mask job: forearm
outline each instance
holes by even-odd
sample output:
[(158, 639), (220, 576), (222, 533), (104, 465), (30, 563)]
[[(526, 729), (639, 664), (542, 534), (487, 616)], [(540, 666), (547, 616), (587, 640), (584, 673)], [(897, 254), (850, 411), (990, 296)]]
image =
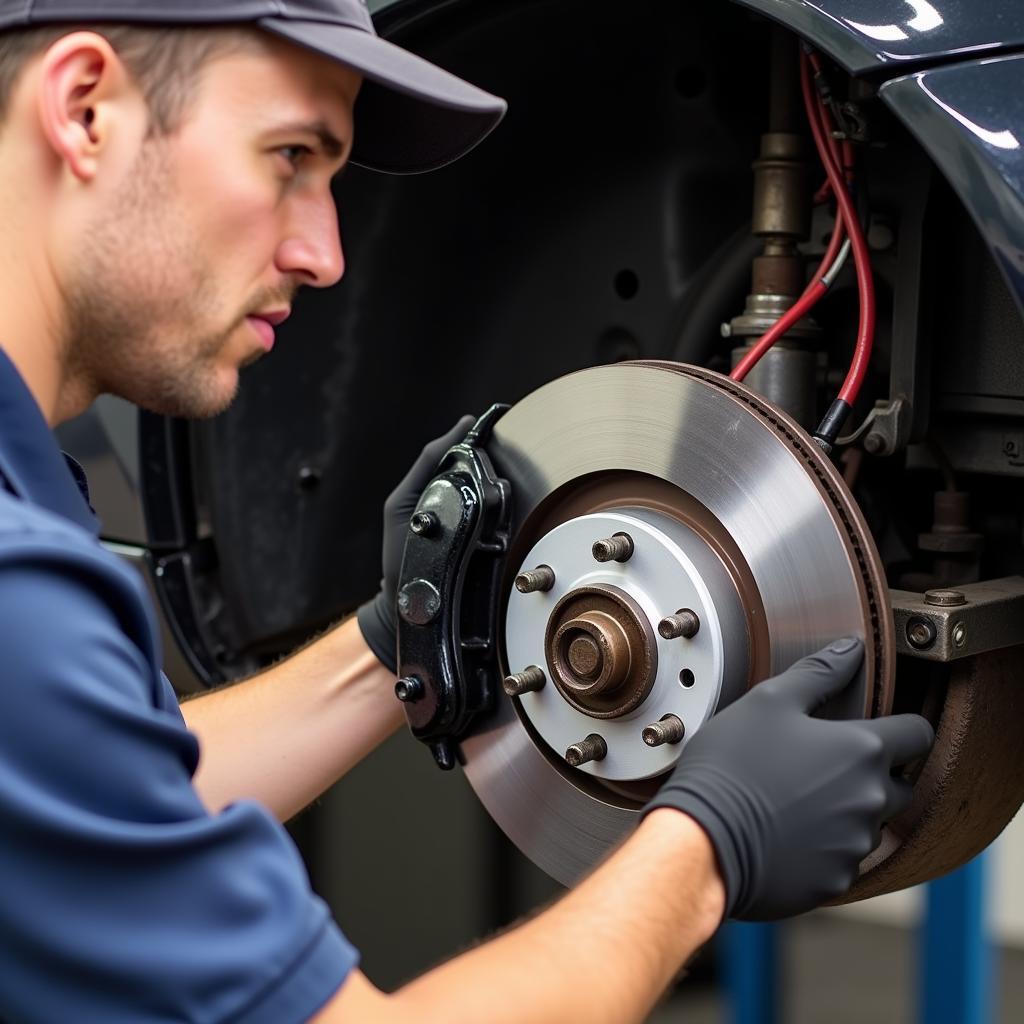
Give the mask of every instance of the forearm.
[(264, 802), (282, 821), (294, 815), (394, 732), (404, 720), (393, 690), (394, 678), (367, 648), (353, 618), (289, 659), (247, 681), (186, 702), (181, 708), (189, 727), (200, 737), (201, 759), (194, 783), (207, 806), (213, 811), (244, 797)]
[(361, 977), (350, 981), (316, 1021), (320, 1024), (356, 1019), (375, 1019), (389, 1024), (441, 1020), (454, 1024), (544, 1024), (557, 1020), (584, 1020), (591, 1024), (628, 1024), (643, 1021), (684, 963), (715, 931), (723, 914), (724, 892), (709, 839), (693, 820), (677, 812), (664, 810), (651, 813), (629, 841), (572, 892), (534, 919), (424, 975), (391, 996), (381, 996)]

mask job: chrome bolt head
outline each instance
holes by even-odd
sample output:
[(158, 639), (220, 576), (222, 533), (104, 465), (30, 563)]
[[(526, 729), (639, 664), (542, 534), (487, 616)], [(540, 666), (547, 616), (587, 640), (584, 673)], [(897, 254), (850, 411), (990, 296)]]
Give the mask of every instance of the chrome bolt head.
[(414, 703), (419, 700), (424, 696), (425, 689), (422, 680), (415, 676), (408, 676), (398, 680), (395, 686), (395, 693), (399, 700), (404, 703)]
[(427, 537), (432, 536), (438, 532), (440, 526), (440, 522), (436, 514), (432, 512), (416, 512), (412, 517), (410, 521), (410, 528), (413, 533), (419, 536)]

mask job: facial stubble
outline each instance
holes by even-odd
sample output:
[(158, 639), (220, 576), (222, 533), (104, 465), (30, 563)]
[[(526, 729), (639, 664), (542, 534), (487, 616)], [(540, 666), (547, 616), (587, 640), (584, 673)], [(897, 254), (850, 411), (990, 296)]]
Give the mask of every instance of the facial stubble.
[(200, 235), (178, 193), (169, 165), (170, 149), (163, 141), (151, 139), (144, 145), (116, 200), (95, 219), (75, 260), (75, 269), (64, 287), (65, 323), (62, 351), (67, 384), (98, 394), (115, 394), (149, 411), (173, 417), (204, 418), (222, 413), (237, 396), (237, 375), (230, 386), (225, 386), (224, 351), (233, 335), (246, 323), (243, 312), (224, 328), (210, 328), (225, 317), (218, 301), (215, 273), (200, 250)]

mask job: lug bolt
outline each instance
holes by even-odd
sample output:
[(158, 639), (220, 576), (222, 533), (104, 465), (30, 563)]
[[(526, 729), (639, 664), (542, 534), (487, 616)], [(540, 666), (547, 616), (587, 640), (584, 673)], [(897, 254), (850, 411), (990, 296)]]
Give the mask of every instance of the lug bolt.
[(613, 561), (623, 563), (629, 560), (634, 552), (634, 544), (632, 538), (627, 533), (619, 532), (608, 538), (595, 542), (592, 548), (593, 557), (599, 562), (603, 563)]
[(565, 757), (570, 766), (577, 767), (589, 762), (603, 760), (607, 755), (607, 745), (604, 739), (598, 734), (590, 734), (584, 739), (572, 745), (567, 749)]
[(404, 703), (414, 703), (423, 697), (424, 693), (424, 686), (422, 680), (415, 676), (410, 676), (399, 679), (395, 686), (395, 693), (398, 699)]
[(530, 666), (522, 672), (509, 675), (503, 681), (503, 688), (506, 694), (511, 697), (520, 696), (525, 693), (541, 691), (546, 683), (546, 676), (543, 670), (537, 666)]
[(936, 640), (936, 630), (934, 624), (928, 619), (921, 617), (913, 617), (906, 623), (906, 636), (909, 644), (916, 649), (921, 650), (928, 649)]
[(416, 535), (428, 537), (436, 533), (440, 525), (439, 520), (436, 514), (432, 512), (416, 512), (412, 517), (410, 521), (410, 529)]
[(534, 569), (522, 572), (515, 578), (515, 587), (521, 594), (528, 594), (536, 592), (549, 592), (555, 584), (556, 576), (550, 566), (541, 565)]
[(685, 734), (685, 728), (683, 722), (675, 715), (667, 714), (658, 721), (644, 728), (642, 734), (643, 741), (650, 747), (656, 747), (666, 744), (675, 744), (680, 742)]
[(658, 632), (665, 640), (672, 640), (680, 637), (690, 639), (696, 635), (700, 627), (700, 621), (696, 613), (689, 609), (681, 609), (676, 614), (664, 617), (658, 625)]

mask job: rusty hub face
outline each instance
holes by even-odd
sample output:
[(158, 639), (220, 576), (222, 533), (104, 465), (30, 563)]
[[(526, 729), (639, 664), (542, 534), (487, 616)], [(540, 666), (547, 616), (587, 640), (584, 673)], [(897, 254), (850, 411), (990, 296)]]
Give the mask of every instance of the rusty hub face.
[(609, 585), (596, 585), (575, 589), (560, 600), (550, 616), (544, 641), (551, 680), (568, 703), (585, 714), (598, 719), (621, 717), (638, 707), (651, 692), (657, 669), (657, 648), (650, 622), (636, 603), (621, 589)]

